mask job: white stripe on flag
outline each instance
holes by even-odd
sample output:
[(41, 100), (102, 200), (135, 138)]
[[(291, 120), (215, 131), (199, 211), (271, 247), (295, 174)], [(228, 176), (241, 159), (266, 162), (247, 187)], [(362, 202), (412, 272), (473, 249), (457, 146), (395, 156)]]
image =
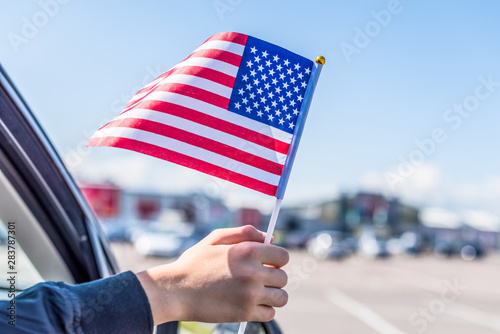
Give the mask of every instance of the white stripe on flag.
[(195, 157), (198, 159), (229, 170), (272, 185), (277, 186), (279, 182), (280, 176), (270, 173), (254, 167), (201, 148), (167, 137), (142, 130), (123, 127), (113, 127), (111, 128), (105, 128), (98, 131), (94, 134), (92, 138), (118, 137), (130, 139), (150, 144), (183, 154), (191, 157)]
[(213, 40), (215, 41), (210, 41), (206, 42), (196, 49), (195, 52), (198, 51), (202, 50), (211, 49), (221, 50), (229, 52), (236, 54), (240, 56), (243, 54), (245, 47), (244, 45), (239, 44), (227, 41)]
[(228, 99), (231, 97), (232, 89), (228, 87), (207, 79), (201, 77), (185, 74), (176, 74), (174, 73), (165, 78), (159, 85), (170, 83), (184, 84), (199, 88), (213, 93), (221, 96)]
[(232, 135), (192, 121), (179, 117), (165, 113), (146, 109), (133, 109), (115, 118), (116, 120), (123, 119), (143, 119), (165, 124), (221, 143), (260, 157), (270, 161), (284, 165), (286, 159), (286, 155), (264, 147)]
[(210, 58), (193, 56), (193, 57), (187, 59), (178, 64), (176, 67), (177, 68), (188, 66), (196, 66), (208, 68), (212, 69), (231, 76), (235, 78), (238, 72), (239, 67), (233, 65), (226, 62)]

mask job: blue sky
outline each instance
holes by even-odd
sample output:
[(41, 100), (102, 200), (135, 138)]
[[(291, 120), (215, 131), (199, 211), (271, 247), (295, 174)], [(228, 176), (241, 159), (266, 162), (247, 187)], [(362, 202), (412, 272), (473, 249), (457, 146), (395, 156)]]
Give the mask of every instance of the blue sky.
[[(74, 175), (87, 180), (111, 180), (126, 187), (170, 192), (203, 191), (222, 196), (232, 203), (270, 207), (273, 199), (241, 187), (222, 183), (200, 173), (135, 153), (105, 148), (85, 148), (86, 141), (96, 129), (111, 119), (140, 87), (183, 59), (212, 34), (223, 31), (242, 32), (277, 44), (312, 59), (319, 55), (325, 56), (327, 61), (321, 76), (287, 191), (285, 203), (309, 202), (335, 197), (339, 192), (363, 189), (401, 196), (404, 201), (420, 206), (435, 205), (458, 209), (485, 209), (498, 214), (497, 203), (500, 199), (500, 158), (496, 148), (499, 142), (500, 80), (499, 3), (495, 1), (357, 1), (259, 1), (237, 0), (203, 1), (127, 1), (115, 2), (46, 0), (42, 1), (0, 1), (0, 60), (37, 115)], [(457, 106), (463, 105), (461, 116), (456, 110)], [(427, 146), (417, 145), (415, 141), (426, 142)]]

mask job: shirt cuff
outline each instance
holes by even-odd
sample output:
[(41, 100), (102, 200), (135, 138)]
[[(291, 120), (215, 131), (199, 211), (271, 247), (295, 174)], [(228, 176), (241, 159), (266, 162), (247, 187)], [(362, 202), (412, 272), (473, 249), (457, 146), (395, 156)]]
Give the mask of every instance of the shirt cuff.
[(154, 325), (151, 308), (146, 294), (142, 286), (134, 273), (128, 271), (111, 277), (77, 285), (66, 285), (66, 288), (76, 296), (79, 302), (81, 315), (80, 325), (84, 333), (152, 333)]

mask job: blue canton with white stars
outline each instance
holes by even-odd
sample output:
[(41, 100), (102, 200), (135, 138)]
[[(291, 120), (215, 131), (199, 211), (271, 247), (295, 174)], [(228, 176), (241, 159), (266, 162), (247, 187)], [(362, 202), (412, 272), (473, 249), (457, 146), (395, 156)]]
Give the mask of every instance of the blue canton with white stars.
[(313, 65), (312, 61), (273, 44), (248, 36), (247, 42), (230, 100), (228, 110), (263, 123), (293, 134), (309, 80)]

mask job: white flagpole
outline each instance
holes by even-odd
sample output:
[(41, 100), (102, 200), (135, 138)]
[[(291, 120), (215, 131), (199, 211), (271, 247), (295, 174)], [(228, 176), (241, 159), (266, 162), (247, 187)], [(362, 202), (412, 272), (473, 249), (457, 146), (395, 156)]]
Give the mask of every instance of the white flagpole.
[(278, 198), (276, 198), (275, 206), (274, 206), (266, 234), (264, 244), (270, 244), (274, 231), (276, 224), (277, 219), (280, 209), (282, 201), (282, 199)]
[[(322, 66), (325, 62), (324, 57), (318, 56), (314, 64), (308, 88), (306, 92), (299, 116), (297, 133), (292, 140), (291, 146), (285, 163), (284, 170), (279, 183), (276, 195), (276, 202), (269, 222), (264, 244), (270, 244), (275, 228), (277, 219), (288, 180), (300, 140), (307, 115), (315, 88), (321, 72)], [(241, 322), (237, 334), (244, 334), (247, 326), (247, 322)]]
[(247, 322), (243, 322), (241, 323), (240, 324), (239, 329), (237, 334), (244, 334), (247, 326)]
[[(264, 244), (270, 244), (272, 239), (273, 234), (276, 224), (277, 219), (280, 209), (282, 201), (282, 199), (278, 198), (276, 198), (275, 204), (268, 226), (265, 239)], [(239, 327), (238, 334), (244, 334), (247, 326), (247, 322), (242, 322)]]

